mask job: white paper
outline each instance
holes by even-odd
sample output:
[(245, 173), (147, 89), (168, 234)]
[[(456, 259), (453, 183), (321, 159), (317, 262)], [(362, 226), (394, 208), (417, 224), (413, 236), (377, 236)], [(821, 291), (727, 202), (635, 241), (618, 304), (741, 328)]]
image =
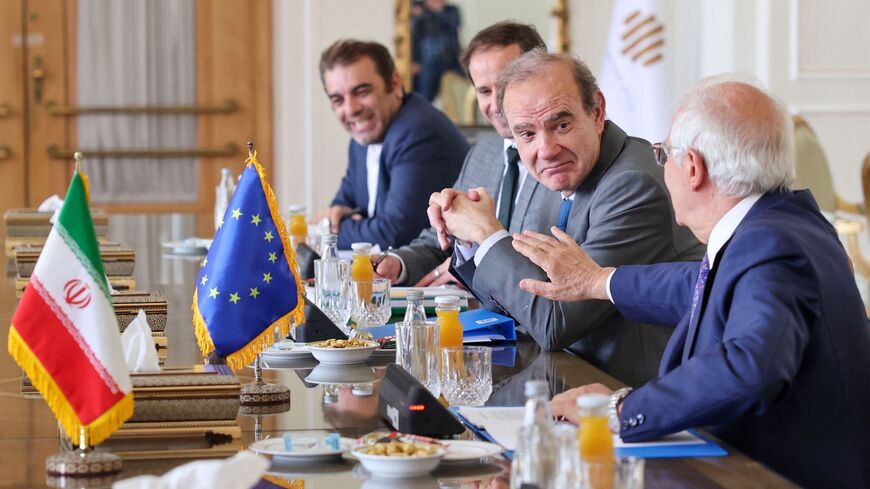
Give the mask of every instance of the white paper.
[(132, 372), (157, 372), (161, 371), (151, 330), (148, 324), (144, 310), (140, 309), (138, 315), (127, 327), (121, 335), (122, 348), (124, 356), (128, 369)]
[(470, 422), (486, 430), (498, 444), (511, 451), (516, 450), (518, 435), (523, 423), (524, 407), (462, 407), (458, 408), (460, 414)]
[(406, 299), (407, 291), (411, 289), (423, 290), (424, 299), (433, 299), (440, 296), (458, 296), (460, 299), (467, 298), (468, 294), (466, 291), (453, 286), (423, 287), (409, 287), (399, 286), (397, 287), (392, 287), (390, 293), (391, 299)]
[(58, 210), (62, 208), (64, 202), (65, 201), (55, 194), (46, 199), (38, 206), (37, 210), (40, 212), (53, 212)]
[(682, 431), (652, 441), (631, 443), (623, 442), (619, 435), (614, 434), (614, 448), (627, 448), (650, 447), (656, 447), (674, 445), (687, 445), (704, 444), (707, 442), (687, 431)]
[[(461, 415), (470, 422), (486, 430), (496, 442), (508, 450), (515, 450), (519, 432), (523, 423), (524, 407), (459, 407), (458, 410)], [(613, 434), (614, 448), (656, 447), (660, 446), (705, 444), (706, 442), (688, 431), (682, 431), (652, 441), (633, 443), (627, 443), (622, 441), (619, 435)]]

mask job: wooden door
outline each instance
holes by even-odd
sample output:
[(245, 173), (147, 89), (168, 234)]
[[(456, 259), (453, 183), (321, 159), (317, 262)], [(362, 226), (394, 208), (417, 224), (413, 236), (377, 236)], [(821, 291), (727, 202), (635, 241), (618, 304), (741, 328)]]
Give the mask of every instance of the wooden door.
[[(72, 151), (81, 150), (88, 159), (101, 157), (103, 153), (76, 146), (76, 117), (95, 108), (76, 105), (77, 0), (8, 0), (0, 17), (0, 39), (14, 41), (0, 45), (0, 59), (6, 61), (0, 73), (0, 117), (0, 177), (9, 191), (0, 193), (3, 208), (35, 206), (52, 194), (64, 195), (73, 168)], [(199, 186), (190, 190), (195, 194), (194, 202), (98, 202), (99, 206), (116, 213), (147, 212), (182, 212), (196, 214), (198, 235), (206, 237), (213, 233), (214, 187), (219, 180), (221, 167), (229, 167), (238, 175), (246, 157), (245, 142), (253, 141), (269, 174), (272, 151), (271, 72), (271, 2), (261, 1), (240, 4), (231, 0), (195, 0), (196, 26), (197, 104), (193, 107), (109, 107), (109, 112), (122, 116), (133, 112), (163, 113), (179, 110), (197, 113), (198, 141), (195, 148), (179, 148), (173, 156), (190, 155), (189, 162), (198, 165)], [(9, 146), (8, 157), (3, 159), (5, 146)]]
[[(10, 0), (4, 3), (4, 12), (0, 17), (0, 60), (3, 60), (3, 67), (0, 71), (0, 180), (3, 190), (0, 194), (0, 212), (8, 209), (24, 207), (27, 202), (27, 194), (25, 169), (24, 108), (24, 87), (22, 82), (24, 51), (27, 40), (23, 22), (23, 0)], [(5, 225), (2, 232), (5, 236)]]

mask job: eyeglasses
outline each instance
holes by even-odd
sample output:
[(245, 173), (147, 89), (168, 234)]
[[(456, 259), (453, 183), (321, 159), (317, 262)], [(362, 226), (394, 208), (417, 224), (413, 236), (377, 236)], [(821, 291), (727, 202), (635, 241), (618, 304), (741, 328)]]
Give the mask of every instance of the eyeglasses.
[(675, 147), (663, 142), (651, 144), (653, 150), (656, 163), (661, 166), (664, 167), (669, 157), (673, 152), (681, 150), (682, 148)]

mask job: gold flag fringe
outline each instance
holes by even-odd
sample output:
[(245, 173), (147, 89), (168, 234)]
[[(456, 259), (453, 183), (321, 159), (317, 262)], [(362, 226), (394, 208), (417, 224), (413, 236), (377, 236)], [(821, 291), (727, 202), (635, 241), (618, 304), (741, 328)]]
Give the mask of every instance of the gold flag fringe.
[(80, 439), (80, 431), (83, 426), (87, 445), (97, 445), (110, 436), (133, 415), (133, 393), (128, 393), (99, 417), (87, 425), (83, 425), (77, 414), (51, 376), (38, 358), (19, 334), (13, 325), (10, 325), (8, 341), (8, 350), (10, 354), (27, 375), (33, 385), (42, 395), (49, 407), (69, 438), (77, 445)]
[(305, 481), (300, 479), (294, 480), (287, 480), (280, 477), (269, 475), (263, 475), (263, 479), (279, 487), (289, 489), (304, 489), (305, 485)]
[[(284, 254), (296, 283), (297, 293), (297, 304), (294, 309), (274, 322), (255, 338), (242, 348), (226, 357), (227, 365), (234, 371), (240, 370), (251, 363), (259, 353), (268, 348), (274, 343), (274, 328), (279, 328), (282, 337), (286, 336), (291, 328), (304, 323), (304, 289), (300, 276), (295, 253), (291, 245), (284, 221), (278, 209), (277, 199), (270, 185), (268, 184), (264, 170), (257, 160), (257, 154), (255, 150), (246, 161), (246, 165), (253, 165), (258, 174), (265, 197), (267, 201), (272, 219), (275, 224), (283, 246)], [(206, 355), (215, 349), (206, 325), (197, 307), (197, 294), (195, 290), (192, 307), (194, 327), (198, 346), (202, 354)]]

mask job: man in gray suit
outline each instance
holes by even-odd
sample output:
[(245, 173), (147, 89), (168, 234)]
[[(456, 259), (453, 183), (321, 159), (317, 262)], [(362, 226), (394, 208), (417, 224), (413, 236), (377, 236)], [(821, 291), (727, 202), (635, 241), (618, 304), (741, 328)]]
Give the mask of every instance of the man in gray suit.
[[(533, 51), (520, 57), (504, 69), (498, 83), (498, 105), (510, 127), (521, 156), (531, 176), (556, 193), (543, 202), (537, 228), (544, 233), (555, 225), (572, 235), (597, 262), (609, 265), (660, 262), (700, 257), (704, 250), (686, 229), (676, 226), (660, 166), (656, 165), (648, 142), (627, 136), (615, 123), (605, 120), (605, 99), (586, 65), (568, 56)], [(479, 188), (466, 193), (451, 189), (434, 194), (430, 200), (430, 221), (439, 232), (439, 241), (446, 247), (448, 233), (456, 238), (454, 265), (460, 277), (486, 305), (505, 312), (522, 324), (544, 350), (567, 348), (630, 385), (637, 385), (654, 377), (671, 330), (660, 326), (643, 325), (625, 320), (608, 301), (560, 302), (537, 297), (519, 288), (521, 278), (548, 279), (544, 271), (512, 248), (512, 238), (494, 216), (494, 202), (485, 189)]]
[[(455, 187), (464, 191), (481, 186), (497, 199), (496, 214), (506, 229), (516, 232), (532, 228), (532, 222), (537, 216), (540, 202), (549, 191), (532, 178), (526, 178), (527, 171), (520, 161), (510, 133), (499, 114), (496, 99), (496, 82), (501, 71), (506, 65), (524, 53), (537, 48), (545, 49), (544, 42), (533, 26), (511, 22), (500, 22), (480, 31), (470, 42), (461, 61), (474, 86), (479, 108), (498, 134), (483, 138), (473, 146), (466, 157)], [(450, 254), (439, 246), (436, 232), (430, 228), (422, 231), (418, 238), (385, 257), (375, 270), (379, 275), (399, 284), (415, 284), (419, 286), (436, 286), (452, 281), (453, 277), (448, 273)]]

